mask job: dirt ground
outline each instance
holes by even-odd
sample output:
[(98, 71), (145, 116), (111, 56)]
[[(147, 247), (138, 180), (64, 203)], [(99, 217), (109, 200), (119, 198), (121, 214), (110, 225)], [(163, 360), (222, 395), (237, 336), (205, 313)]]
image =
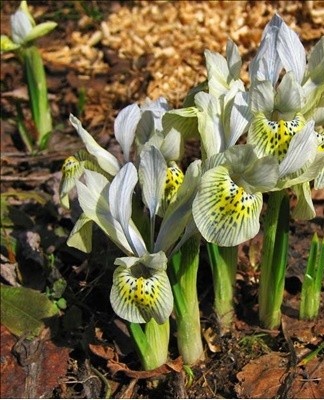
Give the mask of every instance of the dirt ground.
[[(100, 231), (95, 232), (95, 248), (90, 257), (67, 246), (66, 241), (77, 216), (63, 209), (59, 204), (58, 191), (63, 160), (83, 147), (80, 140), (68, 121), (69, 114), (74, 113), (102, 146), (118, 155), (119, 149), (112, 133), (114, 119), (119, 110), (131, 103), (164, 96), (172, 107), (180, 107), (189, 89), (206, 78), (203, 50), (208, 49), (224, 53), (228, 36), (237, 43), (244, 62), (242, 79), (248, 83), (248, 64), (260, 41), (263, 28), (276, 11), (298, 33), (306, 49), (310, 49), (324, 33), (324, 2), (318, 1), (29, 1), (36, 21), (54, 20), (59, 24), (52, 33), (38, 41), (46, 69), (54, 130), (48, 150), (32, 155), (26, 152), (15, 123), (17, 101), (22, 107), (26, 121), (32, 129), (31, 116), (27, 106), (28, 94), (21, 67), (13, 54), (1, 54), (1, 192), (7, 207), (1, 230), (1, 282), (15, 286), (19, 284), (43, 291), (54, 279), (64, 278), (68, 285), (64, 296), (68, 302), (57, 336), (38, 339), (36, 352), (24, 338), (18, 339), (1, 325), (1, 398), (231, 398), (324, 398), (324, 357), (323, 350), (307, 363), (299, 362), (303, 357), (320, 346), (324, 339), (324, 323), (323, 290), (320, 315), (315, 321), (307, 322), (297, 320), (301, 283), (307, 260), (311, 238), (315, 231), (323, 238), (324, 218), (324, 191), (312, 192), (317, 217), (310, 221), (291, 221), (288, 263), (282, 324), (278, 332), (260, 329), (257, 317), (258, 269), (262, 232), (251, 241), (240, 246), (236, 290), (236, 316), (231, 332), (221, 336), (216, 318), (212, 310), (212, 287), (205, 287), (211, 277), (203, 249), (198, 285), (206, 360), (193, 368), (194, 377), (192, 383), (179, 364), (174, 333), (171, 338), (168, 372), (152, 379), (140, 373), (140, 365), (124, 323), (114, 315), (109, 303), (113, 255)], [(10, 34), (10, 16), (20, 4), (16, 1), (1, 2), (1, 34)], [(183, 167), (200, 154), (196, 143), (188, 142)], [(34, 369), (30, 367), (30, 358), (22, 362), (21, 353), (32, 354)], [(31, 249), (31, 240), (37, 243), (36, 250)], [(45, 273), (50, 259), (51, 274)]]

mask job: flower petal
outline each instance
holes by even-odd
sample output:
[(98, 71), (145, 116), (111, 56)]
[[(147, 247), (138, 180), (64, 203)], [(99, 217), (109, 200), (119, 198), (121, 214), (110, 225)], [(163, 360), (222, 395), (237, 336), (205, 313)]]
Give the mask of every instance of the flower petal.
[(112, 307), (116, 314), (128, 321), (138, 323), (144, 323), (150, 321), (153, 317), (159, 325), (166, 321), (169, 317), (173, 308), (173, 298), (170, 283), (167, 275), (165, 271), (154, 271), (152, 274), (148, 268), (145, 276), (136, 277), (132, 272), (132, 268), (117, 267), (114, 273), (113, 280), (113, 284), (110, 295), (110, 299)]
[(71, 247), (77, 248), (77, 249), (86, 253), (90, 253), (92, 249), (92, 231), (93, 221), (87, 217), (83, 212), (75, 224), (71, 232), (67, 241), (67, 245)]
[(23, 11), (19, 9), (11, 16), (11, 21), (12, 37), (13, 41), (17, 44), (23, 44), (27, 35), (32, 29), (32, 24), (27, 14)]
[(226, 139), (226, 148), (233, 146), (238, 140), (241, 135), (246, 132), (247, 128), (252, 116), (248, 104), (248, 100), (249, 94), (245, 92), (238, 92), (235, 97), (231, 111), (230, 118), (229, 131), (229, 135)]
[(83, 128), (81, 123), (76, 117), (71, 114), (70, 117), (70, 121), (71, 123), (77, 131), (80, 137), (85, 145), (87, 150), (91, 154), (97, 159), (98, 163), (102, 169), (112, 176), (115, 176), (119, 170), (119, 164), (116, 158), (110, 153), (102, 148), (87, 131)]
[(221, 246), (235, 246), (255, 236), (259, 229), (259, 218), (262, 207), (262, 197), (261, 193), (251, 194), (246, 193), (243, 188), (237, 186), (230, 177), (227, 169), (221, 165), (208, 171), (203, 175), (199, 189), (193, 204), (193, 215), (197, 226), (202, 235), (207, 241), (215, 243)]
[(281, 178), (287, 175), (295, 172), (301, 168), (307, 163), (309, 163), (313, 161), (316, 155), (318, 142), (314, 128), (314, 122), (310, 121), (306, 125), (300, 132), (291, 139), (287, 153), (279, 167), (279, 174)]
[(129, 162), (130, 150), (133, 143), (137, 126), (141, 118), (141, 114), (140, 109), (137, 104), (133, 104), (126, 107), (119, 112), (115, 120), (114, 125), (114, 133), (117, 140), (121, 146), (124, 156), (125, 162)]
[(69, 208), (69, 199), (68, 195), (71, 190), (75, 187), (76, 180), (80, 178), (84, 171), (84, 167), (83, 163), (81, 163), (79, 159), (74, 156), (69, 156), (64, 162), (62, 168), (62, 178), (60, 182), (60, 186), (59, 191), (61, 204), (66, 208)]
[(140, 162), (138, 174), (142, 189), (142, 195), (144, 203), (149, 210), (151, 219), (155, 215), (156, 215), (162, 199), (163, 197), (165, 185), (165, 179), (167, 172), (167, 165), (160, 151), (155, 146), (148, 146), (141, 151)]
[(109, 209), (108, 198), (109, 182), (105, 177), (94, 171), (84, 170), (86, 185), (77, 179), (76, 184), (78, 195), (78, 199), (81, 207), (85, 215), (96, 223), (107, 235), (111, 240), (127, 254), (131, 254), (132, 250), (130, 247), (122, 229), (119, 223), (112, 216)]
[(301, 110), (305, 102), (303, 90), (299, 83), (297, 82), (295, 77), (292, 72), (287, 72), (283, 77), (277, 89), (277, 93), (275, 97), (275, 109), (280, 110), (281, 113), (295, 113), (295, 110)]
[(198, 111), (196, 107), (190, 107), (172, 110), (165, 113), (162, 118), (163, 130), (167, 133), (173, 128), (180, 132), (184, 139), (193, 138), (198, 138), (199, 136), (197, 116)]
[(292, 213), (292, 217), (295, 219), (299, 219), (306, 220), (313, 219), (316, 215), (312, 199), (310, 186), (309, 182), (305, 182), (298, 185), (293, 186), (292, 189), (297, 197), (297, 203)]
[(217, 98), (227, 92), (229, 88), (229, 83), (231, 79), (227, 62), (225, 58), (221, 54), (217, 53), (207, 50), (206, 49), (204, 53), (206, 60), (206, 64), (208, 80), (209, 93)]
[(242, 64), (242, 60), (239, 53), (237, 45), (231, 40), (227, 40), (226, 52), (226, 56), (228, 64), (229, 69), (233, 79), (237, 80), (240, 76), (240, 73)]
[(155, 253), (161, 250), (167, 252), (174, 243), (178, 240), (186, 226), (192, 217), (191, 206), (192, 208), (192, 202), (195, 195), (200, 178), (201, 170), (201, 160), (197, 160), (190, 164), (186, 172), (183, 183), (181, 185), (178, 191), (176, 200), (169, 205), (164, 216), (155, 244), (154, 249)]
[(288, 72), (293, 71), (296, 77), (297, 82), (301, 83), (303, 78), (306, 66), (306, 55), (304, 47), (301, 42), (297, 34), (284, 23), (282, 23), (279, 30), (278, 36), (277, 49), (278, 53), (283, 65), (284, 69)]
[(198, 111), (197, 115), (198, 121), (198, 128), (200, 135), (202, 144), (207, 158), (211, 157), (214, 154), (224, 151), (225, 147), (225, 138), (220, 118), (220, 106), (217, 99), (209, 93), (199, 92), (195, 97), (195, 102), (199, 111)]
[(14, 51), (20, 48), (20, 44), (15, 43), (6, 35), (2, 35), (1, 33), (0, 40), (0, 50), (1, 52), (5, 52)]
[(166, 200), (168, 204), (175, 198), (175, 196), (179, 189), (184, 179), (184, 175), (180, 168), (179, 168), (175, 162), (171, 162), (169, 167), (168, 167), (166, 172), (165, 187), (164, 186), (165, 192), (165, 200)]
[(272, 155), (276, 157), (280, 162), (284, 158), (286, 153), (287, 153), (290, 142), (293, 136), (303, 128), (305, 124), (305, 118), (299, 113), (297, 113), (294, 119), (290, 121), (281, 120), (277, 121), (271, 121), (267, 119), (263, 113), (257, 113), (253, 119), (249, 130), (248, 139), (248, 143), (256, 146), (256, 151), (259, 156)]
[(109, 189), (109, 201), (110, 211), (114, 219), (119, 222), (128, 241), (135, 255), (141, 255), (147, 251), (143, 240), (140, 234), (130, 229), (130, 222), (132, 211), (132, 198), (135, 186), (138, 180), (137, 171), (134, 165), (130, 162), (125, 165), (122, 168), (115, 177), (112, 182)]
[(277, 82), (282, 67), (282, 63), (277, 52), (277, 40), (280, 27), (283, 23), (282, 18), (276, 14), (275, 14), (271, 20), (264, 29), (261, 43), (256, 55), (250, 64), (249, 72), (252, 83), (255, 80), (269, 80), (274, 87)]
[(250, 93), (250, 107), (252, 113), (262, 113), (268, 116), (273, 112), (274, 106), (274, 97), (275, 95), (273, 87), (270, 81), (261, 81), (263, 82), (258, 82), (254, 84), (251, 88)]

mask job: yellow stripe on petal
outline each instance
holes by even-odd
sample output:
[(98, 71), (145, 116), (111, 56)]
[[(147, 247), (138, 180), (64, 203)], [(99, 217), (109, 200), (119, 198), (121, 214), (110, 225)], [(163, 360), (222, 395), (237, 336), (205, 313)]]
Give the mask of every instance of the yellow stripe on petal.
[(250, 194), (245, 192), (243, 188), (236, 185), (229, 175), (227, 168), (219, 166), (206, 172), (202, 177), (201, 184), (196, 197), (193, 203), (193, 214), (195, 222), (202, 235), (207, 241), (215, 243), (221, 246), (233, 246), (243, 242), (255, 236), (259, 229), (259, 217), (262, 206), (262, 193)]
[(173, 162), (171, 166), (167, 168), (167, 175), (165, 185), (165, 199), (169, 204), (177, 192), (184, 179), (184, 175), (180, 168), (177, 166), (175, 162)]
[(293, 136), (305, 126), (306, 122), (302, 114), (297, 113), (294, 119), (289, 121), (282, 120), (276, 121), (269, 121), (262, 113), (258, 113), (253, 119), (249, 133), (249, 143), (254, 144), (256, 147), (259, 155), (274, 155), (281, 162), (288, 150), (289, 144)]
[(84, 169), (82, 164), (75, 156), (69, 156), (64, 162), (62, 168), (62, 177), (59, 190), (61, 203), (64, 207), (69, 208), (69, 202), (68, 193), (72, 190), (75, 185), (75, 179), (78, 179), (82, 174)]
[(140, 277), (137, 270), (134, 274), (134, 270), (140, 265), (136, 265), (130, 268), (119, 267), (115, 270), (114, 275), (110, 298), (112, 306), (116, 314), (125, 319), (131, 322), (143, 323), (149, 321), (152, 317), (160, 324), (166, 321), (172, 312), (173, 304), (173, 298), (170, 284), (167, 275), (165, 271), (153, 271), (147, 268), (143, 267)]
[(324, 152), (324, 132), (316, 132), (316, 136), (318, 140), (318, 151), (320, 152)]
[(69, 156), (64, 162), (62, 168), (62, 173), (64, 177), (69, 178), (67, 179), (73, 178), (79, 175), (80, 170), (82, 171), (81, 163), (80, 162), (76, 157), (72, 156)]

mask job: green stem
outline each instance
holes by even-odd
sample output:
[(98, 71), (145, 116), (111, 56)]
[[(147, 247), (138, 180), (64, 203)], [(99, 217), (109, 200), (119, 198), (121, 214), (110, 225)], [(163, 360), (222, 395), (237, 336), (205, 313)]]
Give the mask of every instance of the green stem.
[(179, 353), (182, 357), (185, 364), (192, 365), (199, 361), (204, 359), (203, 348), (201, 334), (200, 319), (197, 289), (197, 273), (199, 264), (200, 234), (197, 234), (189, 239), (181, 248), (181, 250), (172, 257), (169, 270), (170, 274), (170, 279), (173, 290), (175, 307), (175, 311), (177, 327), (177, 340)]
[(52, 121), (48, 99), (46, 77), (43, 62), (39, 51), (36, 46), (31, 46), (24, 49), (22, 55), (26, 73), (30, 102), (33, 118), (38, 132), (37, 145), (40, 150), (46, 148), (49, 137), (52, 131)]
[(215, 244), (207, 243), (207, 248), (213, 276), (214, 298), (214, 308), (218, 318), (222, 332), (226, 332), (230, 328), (233, 321), (234, 311), (234, 293), (237, 265), (238, 246), (228, 247), (220, 247)]
[(315, 232), (312, 241), (302, 288), (301, 295), (300, 311), (299, 314), (300, 319), (313, 319), (317, 317), (320, 305), (320, 296), (324, 270), (324, 242), (319, 239)]
[(270, 193), (268, 203), (268, 207), (265, 218), (263, 246), (261, 264), (261, 269), (259, 295), (259, 317), (263, 326), (268, 329), (275, 329), (280, 326), (281, 318), (281, 306), (283, 298), (285, 273), (286, 269), (288, 253), (289, 214), (289, 200), (285, 191), (279, 191)]
[(23, 113), (21, 107), (19, 103), (18, 102), (16, 106), (17, 112), (17, 125), (19, 132), (20, 136), (24, 143), (28, 152), (32, 154), (33, 148), (33, 142), (32, 137), (29, 132), (24, 123), (24, 118)]
[(160, 325), (152, 318), (148, 323), (145, 324), (145, 333), (139, 323), (129, 323), (129, 329), (135, 345), (136, 350), (144, 370), (151, 370), (159, 367), (167, 362), (169, 337), (169, 320)]

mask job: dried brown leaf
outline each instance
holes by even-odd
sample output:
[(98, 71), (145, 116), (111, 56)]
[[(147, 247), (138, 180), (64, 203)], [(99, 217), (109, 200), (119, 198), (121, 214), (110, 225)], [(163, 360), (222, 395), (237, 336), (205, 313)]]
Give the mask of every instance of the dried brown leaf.
[(155, 369), (147, 371), (138, 371), (129, 369), (127, 365), (122, 363), (111, 360), (108, 361), (107, 365), (113, 376), (118, 372), (123, 372), (127, 376), (131, 378), (138, 379), (149, 379), (158, 377), (158, 376), (172, 372), (177, 372), (179, 373), (182, 369), (183, 363), (181, 357), (178, 357), (177, 359), (170, 361), (163, 365)]

